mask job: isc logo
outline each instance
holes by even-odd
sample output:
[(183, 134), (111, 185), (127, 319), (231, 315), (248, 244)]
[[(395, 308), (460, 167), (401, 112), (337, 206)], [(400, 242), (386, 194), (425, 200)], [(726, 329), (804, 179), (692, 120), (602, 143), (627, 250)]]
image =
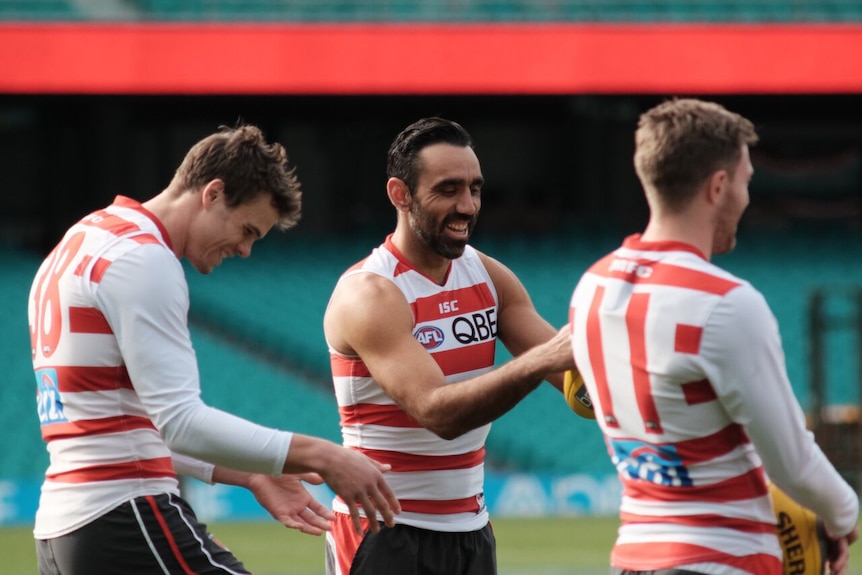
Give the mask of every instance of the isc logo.
[(425, 326), (418, 329), (414, 334), (414, 336), (421, 345), (426, 349), (433, 349), (439, 347), (444, 342), (444, 335), (442, 330), (434, 326)]

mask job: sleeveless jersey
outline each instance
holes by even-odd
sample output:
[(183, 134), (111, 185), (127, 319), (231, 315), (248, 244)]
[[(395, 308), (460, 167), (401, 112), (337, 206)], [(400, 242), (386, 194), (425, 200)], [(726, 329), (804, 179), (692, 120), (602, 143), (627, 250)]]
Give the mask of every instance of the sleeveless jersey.
[(573, 293), (570, 310), (574, 356), (589, 391), (612, 460), (622, 481), (621, 526), (612, 555), (612, 565), (623, 569), (648, 570), (681, 567), (708, 574), (782, 574), (782, 558), (765, 474), (794, 492), (849, 532), (858, 513), (858, 500), (822, 454), (805, 427), (804, 416), (787, 379), (777, 324), (764, 299), (751, 285), (710, 263), (692, 246), (674, 242), (644, 242), (632, 235), (613, 253), (598, 261), (584, 274)]
[[(257, 425), (205, 405), (201, 400), (197, 364), (187, 325), (188, 290), (182, 265), (171, 249), (169, 236), (159, 221), (138, 202), (119, 196), (112, 205), (89, 215), (73, 225), (38, 270), (31, 288), (29, 306), (32, 354), (37, 386), (37, 406), (42, 435), (50, 456), (33, 531), (37, 539), (56, 537), (77, 529), (133, 497), (179, 492), (175, 469), (190, 471), (203, 480), (213, 469), (201, 459), (234, 468), (273, 474), (281, 473), (292, 434)], [(172, 454), (171, 446), (187, 455)]]
[[(401, 504), (403, 512), (396, 517), (396, 522), (430, 530), (462, 532), (479, 530), (489, 521), (483, 495), (485, 441), (491, 424), (472, 430), (453, 440), (445, 440), (423, 428), (397, 405), (372, 378), (360, 357), (341, 355), (330, 347), (331, 363), (344, 444), (393, 467), (385, 476)], [(489, 275), (474, 249), (468, 245), (463, 255), (452, 262), (445, 284), (441, 286), (413, 268), (394, 246), (390, 236), (370, 256), (347, 271), (343, 277), (359, 273), (375, 273), (392, 281), (403, 293), (413, 312), (414, 319), (413, 336), (425, 347), (441, 368), (448, 384), (466, 380), (491, 370), (495, 360), (497, 296)], [(336, 511), (347, 512), (346, 506), (336, 497), (333, 507)]]

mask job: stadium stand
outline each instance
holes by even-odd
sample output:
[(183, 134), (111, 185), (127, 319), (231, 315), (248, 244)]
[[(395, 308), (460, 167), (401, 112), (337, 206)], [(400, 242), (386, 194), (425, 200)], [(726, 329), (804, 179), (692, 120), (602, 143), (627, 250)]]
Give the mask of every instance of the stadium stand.
[(295, 374), (262, 360), (212, 333), (194, 328), (192, 336), (199, 363), (202, 382), (202, 398), (210, 405), (262, 424), (326, 438), (337, 442), (341, 442), (337, 410), (333, 409), (334, 399), (332, 392)]
[[(379, 238), (314, 238), (297, 235), (265, 239), (248, 261), (228, 260), (207, 278), (193, 271), (188, 274), (192, 305), (193, 336), (202, 374), (205, 401), (256, 421), (338, 440), (337, 411), (333, 400), (321, 320), (329, 294), (342, 271), (377, 245)], [(791, 380), (803, 406), (810, 405), (810, 362), (809, 295), (816, 289), (851, 288), (862, 283), (862, 269), (848, 261), (848, 255), (862, 252), (862, 232), (855, 230), (774, 233), (742, 229), (739, 249), (715, 261), (749, 280), (765, 294), (780, 324)], [(568, 472), (606, 472), (606, 458), (597, 456), (604, 448), (595, 426), (570, 414), (555, 391), (546, 384), (496, 423), (488, 443), (489, 466), (507, 469)], [(0, 259), (4, 272), (0, 277), (3, 353), (8, 379), (0, 391), (0, 416), (19, 423), (15, 432), (0, 436), (0, 446), (6, 454), (0, 464), (0, 476), (39, 476), (46, 462), (33, 407), (32, 369), (29, 363), (25, 303), (38, 259), (28, 254), (2, 249)], [(556, 325), (565, 322), (570, 291), (580, 273), (598, 256), (617, 246), (618, 234), (584, 232), (546, 236), (476, 236), (476, 245), (509, 265), (522, 279), (540, 312)], [(855, 374), (859, 373), (858, 334), (851, 329), (832, 332), (827, 358), (827, 401), (838, 405), (860, 403)], [(827, 312), (833, 316), (854, 317), (853, 300), (837, 298), (827, 302)], [(500, 346), (498, 359), (504, 362), (510, 355)]]
[[(377, 245), (382, 237), (314, 237), (291, 233), (283, 238), (266, 238), (249, 261), (227, 261), (208, 278), (189, 272), (194, 340), (200, 361), (205, 399), (211, 404), (264, 423), (338, 440), (337, 415), (329, 380), (329, 364), (321, 323), (326, 301), (341, 272)], [(425, 2), (393, 0), (0, 0), (0, 22), (295, 22), (302, 23), (407, 22), (802, 23), (862, 22), (862, 2), (851, 0), (708, 0), (441, 0)], [(847, 261), (862, 248), (862, 231), (851, 227), (766, 233), (748, 227), (740, 233), (740, 249), (716, 261), (750, 281), (764, 293), (777, 316), (784, 341), (791, 381), (804, 406), (810, 405), (809, 295), (813, 290), (851, 288), (862, 283), (862, 271)], [(498, 468), (567, 472), (609, 472), (600, 435), (592, 422), (582, 422), (569, 413), (555, 391), (544, 385), (496, 423), (488, 442), (489, 464)], [(23, 307), (38, 258), (0, 248), (0, 309), (5, 321), (0, 324), (0, 343), (9, 381), (0, 390), (0, 415), (17, 424), (14, 432), (0, 436), (0, 477), (35, 477), (42, 474), (47, 460), (36, 425)], [(501, 237), (477, 235), (475, 245), (507, 263), (523, 280), (541, 313), (555, 324), (564, 323), (570, 291), (580, 273), (598, 256), (617, 246), (618, 233), (581, 233)], [(784, 163), (764, 164), (760, 179), (773, 188), (762, 199), (806, 196), (816, 179), (821, 206), (825, 195), (860, 200), (862, 165), (858, 151), (836, 152), (826, 174), (816, 169), (802, 178)], [(854, 375), (859, 372), (854, 333), (845, 331), (830, 335), (827, 382), (829, 402), (858, 404), (861, 398)], [(826, 302), (829, 314), (847, 318), (856, 313), (851, 301), (838, 298)], [(500, 348), (500, 362), (509, 356)]]
[(42, 475), (47, 464), (47, 456), (39, 432), (39, 424), (36, 409), (36, 389), (30, 354), (29, 328), (27, 322), (27, 301), (31, 281), (41, 260), (34, 256), (0, 246), (0, 319), (0, 363), (3, 367), (4, 380), (0, 390), (0, 420), (7, 422), (5, 431), (0, 436), (0, 450), (4, 454), (0, 459), (0, 477), (17, 477), (36, 478)]
[[(320, 322), (329, 294), (342, 270), (367, 253), (377, 243), (367, 238), (323, 241), (300, 238), (279, 238), (266, 242), (247, 262), (226, 262), (207, 279), (189, 273), (193, 304), (194, 318), (235, 338), (245, 347), (282, 364), (299, 368), (328, 392), (330, 388), (327, 356)], [(791, 380), (803, 406), (810, 404), (808, 294), (822, 286), (852, 286), (862, 281), (862, 270), (845, 268), (846, 255), (862, 249), (862, 235), (841, 229), (830, 233), (779, 234), (743, 230), (740, 234), (741, 249), (717, 258), (717, 262), (754, 283), (764, 294), (772, 306), (782, 332)], [(566, 411), (557, 393), (546, 385), (497, 422), (488, 443), (489, 464), (506, 468), (564, 471), (600, 471), (606, 459), (594, 457), (603, 447), (593, 424), (583, 424)], [(522, 279), (541, 314), (557, 325), (565, 323), (569, 293), (577, 278), (596, 257), (614, 248), (620, 238), (609, 233), (534, 237), (476, 237), (476, 245), (509, 265)], [(839, 404), (859, 403), (859, 392), (849, 374), (856, 374), (857, 357), (852, 348), (856, 335), (848, 331), (837, 333), (829, 360), (828, 381), (829, 401)], [(336, 414), (332, 398), (322, 412)], [(500, 362), (511, 356), (501, 347), (497, 353)], [(839, 300), (836, 313), (850, 313)], [(259, 409), (270, 410), (272, 406), (258, 400)], [(202, 366), (211, 360), (203, 355)], [(584, 452), (572, 455), (573, 448)]]
[(410, 0), (67, 0), (0, 0), (0, 19), (21, 21), (66, 21), (89, 20), (107, 21), (212, 22), (471, 22), (605, 22), (609, 23), (666, 22), (800, 23), (823, 22), (852, 22), (862, 20), (862, 4), (853, 0), (798, 0), (791, 2), (772, 0), (732, 0), (700, 2), (689, 0), (617, 0), (605, 2), (596, 0), (440, 0), (429, 2), (415, 2)]

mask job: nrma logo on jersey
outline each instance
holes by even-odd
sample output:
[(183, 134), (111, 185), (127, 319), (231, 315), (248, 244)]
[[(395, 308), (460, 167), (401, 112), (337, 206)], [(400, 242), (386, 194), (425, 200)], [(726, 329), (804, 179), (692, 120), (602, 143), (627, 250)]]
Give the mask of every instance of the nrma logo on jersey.
[(55, 369), (51, 368), (40, 369), (35, 372), (38, 390), (37, 397), (37, 410), (41, 426), (56, 423), (68, 422), (64, 414), (63, 407), (57, 383), (57, 373)]
[(689, 486), (694, 485), (674, 445), (656, 445), (636, 440), (617, 440), (611, 439), (611, 444), (613, 451), (613, 462), (620, 473), (624, 473), (633, 479), (641, 479), (652, 483), (670, 486)]
[(426, 350), (434, 349), (440, 346), (444, 341), (444, 335), (443, 331), (435, 326), (422, 326), (413, 333), (415, 338)]

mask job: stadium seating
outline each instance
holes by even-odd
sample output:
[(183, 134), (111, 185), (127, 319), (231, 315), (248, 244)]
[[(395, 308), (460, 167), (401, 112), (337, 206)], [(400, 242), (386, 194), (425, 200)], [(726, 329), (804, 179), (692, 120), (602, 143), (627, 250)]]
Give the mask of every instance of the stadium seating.
[(0, 477), (40, 477), (47, 464), (47, 456), (41, 439), (35, 401), (36, 389), (31, 360), (28, 322), (27, 317), (27, 301), (31, 282), (40, 262), (39, 258), (13, 250), (0, 247), (0, 327), (0, 363), (3, 367), (3, 381), (0, 387), (0, 420), (7, 422), (4, 433), (0, 435)]
[[(298, 366), (324, 388), (329, 389), (328, 361), (320, 322), (329, 295), (341, 271), (367, 253), (377, 242), (367, 238), (326, 242), (300, 238), (278, 238), (264, 245), (248, 261), (226, 262), (209, 277), (189, 274), (195, 316), (241, 339), (264, 355), (273, 354), (282, 364)], [(768, 299), (778, 320), (784, 342), (790, 378), (803, 406), (809, 405), (808, 293), (820, 286), (851, 286), (862, 281), (862, 272), (842, 267), (846, 256), (862, 247), (859, 234), (843, 230), (826, 234), (768, 234), (742, 230), (740, 239), (743, 249), (716, 258), (715, 262), (751, 281)], [(593, 426), (570, 416), (553, 390), (541, 389), (497, 422), (488, 445), (491, 463), (505, 467), (574, 471), (605, 463), (593, 455), (604, 448)], [(476, 245), (504, 261), (521, 277), (541, 314), (559, 326), (565, 322), (570, 291), (580, 274), (597, 256), (614, 248), (620, 238), (609, 233), (566, 236), (491, 238), (477, 235)], [(832, 335), (827, 376), (830, 402), (855, 404), (860, 399), (855, 380), (857, 357), (853, 349), (855, 337), (851, 330), (837, 331)], [(839, 299), (832, 313), (846, 315), (854, 311)], [(567, 456), (573, 445), (585, 450), (584, 457)], [(499, 362), (510, 357), (501, 345), (498, 355)], [(586, 433), (592, 440), (585, 442), (578, 438)], [(569, 418), (572, 426), (560, 425)]]
[[(210, 404), (266, 424), (340, 440), (321, 321), (328, 297), (342, 271), (369, 252), (381, 238), (315, 238), (289, 234), (264, 240), (249, 260), (228, 260), (207, 277), (189, 270), (194, 341), (202, 375), (204, 399)], [(848, 255), (862, 252), (862, 234), (848, 229), (814, 233), (762, 232), (743, 228), (740, 233), (740, 250), (714, 258), (717, 263), (752, 282), (766, 296), (780, 325), (792, 384), (804, 407), (810, 405), (810, 361), (809, 296), (813, 289), (833, 289), (825, 309), (839, 327), (827, 333), (827, 402), (841, 404), (859, 403), (857, 338), (848, 322), (856, 316), (855, 286), (862, 283), (862, 270), (848, 264)], [(572, 415), (552, 388), (546, 384), (495, 423), (488, 445), (489, 465), (501, 468), (568, 472), (608, 471), (603, 443), (594, 424)], [(15, 433), (3, 435), (0, 444), (6, 455), (0, 464), (0, 476), (41, 475), (46, 461), (36, 425), (24, 306), (38, 259), (29, 255), (1, 249), (0, 310), (6, 318), (0, 333), (7, 384), (0, 389), (0, 416), (19, 423)], [(539, 311), (555, 325), (565, 322), (570, 291), (578, 276), (597, 256), (615, 248), (620, 235), (607, 232), (537, 237), (490, 237), (477, 234), (475, 245), (507, 263), (522, 279)], [(511, 356), (499, 345), (498, 362)]]
[(0, 20), (66, 21), (87, 20), (171, 21), (331, 22), (510, 22), (515, 21), (654, 22), (848, 22), (862, 20), (862, 4), (853, 0), (798, 0), (791, 2), (776, 0), (714, 0), (703, 2), (687, 0), (502, 0), (438, 0), (430, 3), (407, 0), (106, 0), (84, 2), (69, 0), (0, 0)]

